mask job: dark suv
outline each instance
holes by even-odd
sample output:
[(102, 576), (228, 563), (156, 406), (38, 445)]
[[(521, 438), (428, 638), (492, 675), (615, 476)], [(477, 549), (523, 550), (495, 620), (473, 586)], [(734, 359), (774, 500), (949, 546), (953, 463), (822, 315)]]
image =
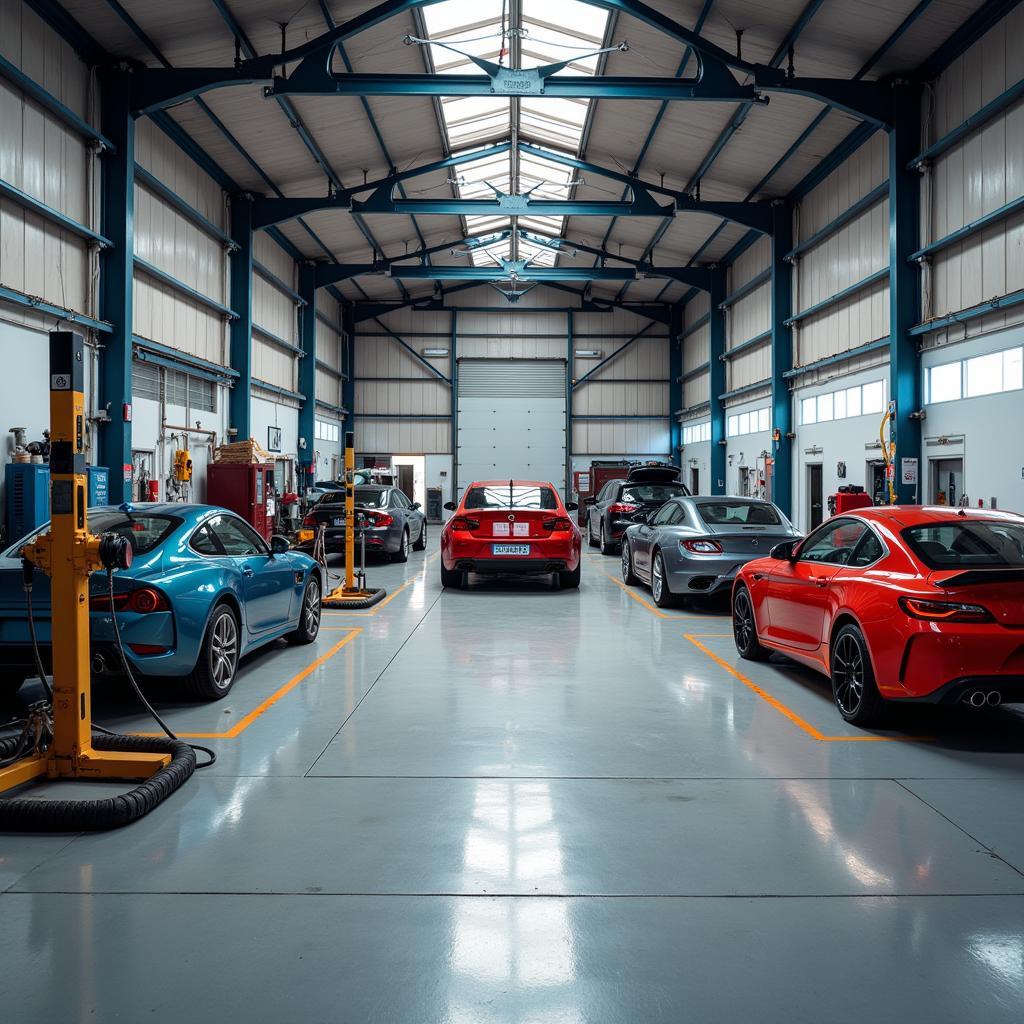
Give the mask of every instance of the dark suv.
[(584, 499), (587, 506), (586, 531), (590, 546), (600, 546), (602, 554), (610, 555), (618, 552), (625, 529), (636, 522), (634, 517), (638, 512), (654, 510), (673, 498), (690, 494), (689, 489), (679, 482), (679, 470), (672, 465), (637, 465), (630, 470), (626, 480), (610, 480), (595, 497)]

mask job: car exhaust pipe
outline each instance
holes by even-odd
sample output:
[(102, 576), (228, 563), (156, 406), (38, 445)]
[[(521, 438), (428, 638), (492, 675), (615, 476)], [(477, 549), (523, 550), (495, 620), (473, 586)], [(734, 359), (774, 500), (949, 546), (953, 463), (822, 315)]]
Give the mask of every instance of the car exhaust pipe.
[(102, 654), (94, 653), (91, 660), (91, 664), (92, 674), (99, 675), (106, 673), (107, 669), (106, 661)]
[(984, 691), (976, 690), (968, 693), (963, 697), (964, 702), (975, 708), (979, 708), (985, 706), (986, 702), (986, 695)]
[(1001, 693), (997, 691), (990, 691), (986, 697), (986, 702), (988, 706), (995, 707), (1000, 705), (1002, 700)]

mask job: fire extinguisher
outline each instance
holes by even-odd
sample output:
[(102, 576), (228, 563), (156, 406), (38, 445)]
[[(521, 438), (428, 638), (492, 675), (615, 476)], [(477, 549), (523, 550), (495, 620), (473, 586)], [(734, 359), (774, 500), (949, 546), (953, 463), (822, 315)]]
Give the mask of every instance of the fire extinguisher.
[(159, 501), (159, 481), (155, 479), (151, 479), (147, 482), (148, 496), (148, 501), (155, 502)]

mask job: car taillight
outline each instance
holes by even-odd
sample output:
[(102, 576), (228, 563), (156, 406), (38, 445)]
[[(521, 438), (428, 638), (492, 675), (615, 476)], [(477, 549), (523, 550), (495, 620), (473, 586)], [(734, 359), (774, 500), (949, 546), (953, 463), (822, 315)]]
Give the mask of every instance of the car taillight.
[(392, 525), (394, 520), (391, 515), (384, 513), (365, 513), (366, 525), (370, 528), (375, 528), (388, 527)]
[(621, 503), (616, 502), (609, 506), (609, 512), (618, 515), (623, 515), (632, 513), (638, 510), (640, 506), (635, 504)]
[(702, 539), (700, 540), (686, 540), (680, 541), (680, 546), (686, 551), (691, 553), (708, 554), (713, 554), (722, 553), (724, 549), (718, 541)]
[(450, 520), (450, 526), (453, 531), (470, 531), (479, 529), (480, 525), (479, 521), (461, 516), (457, 516)]
[(572, 527), (571, 521), (566, 517), (550, 519), (543, 521), (542, 525), (544, 529), (554, 532), (560, 532), (571, 531)]
[(303, 518), (302, 523), (303, 526), (317, 526), (318, 522), (316, 517), (314, 513), (309, 513)]
[(132, 652), (141, 656), (148, 656), (166, 653), (167, 648), (159, 645), (141, 644), (132, 643), (128, 645)]
[[(127, 611), (143, 614), (170, 610), (170, 605), (165, 595), (159, 591), (148, 587), (114, 594), (113, 610), (118, 612)], [(90, 602), (90, 611), (111, 611), (111, 603), (109, 594), (102, 594), (91, 597)]]
[(904, 597), (900, 597), (898, 603), (905, 613), (914, 618), (927, 621), (970, 622), (993, 622), (993, 617), (987, 609), (980, 605)]

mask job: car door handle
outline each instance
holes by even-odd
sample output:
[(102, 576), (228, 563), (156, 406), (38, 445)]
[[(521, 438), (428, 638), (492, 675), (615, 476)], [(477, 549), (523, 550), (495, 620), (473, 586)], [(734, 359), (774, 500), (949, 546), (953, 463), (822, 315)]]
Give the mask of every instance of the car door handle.
[(827, 586), (829, 582), (829, 577), (811, 577), (811, 581), (819, 588), (823, 588)]
[(254, 570), (249, 566), (244, 566), (242, 570), (242, 574), (246, 577), (250, 577), (254, 576)]

